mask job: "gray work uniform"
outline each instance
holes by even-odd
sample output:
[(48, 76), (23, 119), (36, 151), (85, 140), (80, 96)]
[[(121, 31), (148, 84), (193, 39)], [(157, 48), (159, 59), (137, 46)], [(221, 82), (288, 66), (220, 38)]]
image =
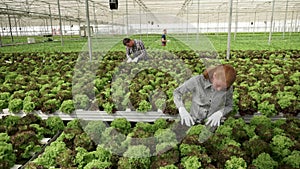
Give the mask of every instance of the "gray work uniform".
[(142, 41), (140, 40), (134, 40), (134, 45), (131, 47), (126, 47), (126, 55), (127, 59), (131, 58), (132, 59), (138, 58), (138, 61), (143, 60), (147, 60), (148, 58), (146, 50)]
[(233, 103), (233, 89), (232, 85), (227, 91), (217, 91), (213, 89), (212, 84), (209, 80), (205, 79), (203, 75), (198, 75), (191, 78), (185, 82), (180, 86), (174, 90), (173, 94), (174, 98), (174, 102), (177, 108), (184, 107), (184, 104), (182, 98), (184, 94), (188, 93), (192, 93), (192, 103), (190, 113), (192, 117), (196, 122), (200, 122), (204, 119), (208, 117), (217, 111), (222, 110), (223, 116), (227, 114), (232, 111)]

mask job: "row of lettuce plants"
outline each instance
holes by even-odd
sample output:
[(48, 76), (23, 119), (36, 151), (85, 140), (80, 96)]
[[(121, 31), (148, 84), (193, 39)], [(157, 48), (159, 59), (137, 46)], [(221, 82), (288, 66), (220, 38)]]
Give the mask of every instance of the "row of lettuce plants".
[(109, 124), (101, 121), (85, 121), (78, 119), (68, 122), (63, 132), (55, 141), (51, 143), (39, 157), (29, 162), (25, 167), (27, 169), (44, 168), (55, 169), (53, 168), (84, 169), (110, 169), (114, 168), (123, 169), (181, 169), (185, 168), (192, 169), (214, 169), (221, 168), (230, 169), (234, 168), (247, 169), (256, 169), (263, 168), (274, 169), (278, 168), (283, 169), (295, 169), (300, 167), (300, 120), (295, 118), (290, 118), (272, 121), (267, 116), (254, 116), (248, 124), (241, 118), (229, 118), (213, 133), (204, 125), (198, 124), (189, 128), (180, 125), (178, 121), (159, 119), (152, 123), (141, 122), (133, 123), (128, 122), (125, 118), (117, 118)]
[(26, 113), (40, 110), (44, 113), (53, 113), (59, 111), (70, 114), (76, 109), (99, 110), (111, 113), (128, 108), (140, 112), (155, 111), (160, 108), (165, 114), (178, 114), (177, 110), (173, 102), (172, 91), (190, 77), (202, 73), (209, 58), (214, 58), (219, 54), (219, 61), (223, 63), (230, 63), (238, 70), (237, 80), (234, 85), (235, 89), (234, 97), (235, 105), (234, 113), (238, 112), (242, 115), (249, 114), (251, 115), (258, 111), (268, 116), (274, 116), (280, 113), (295, 116), (299, 111), (300, 72), (299, 51), (295, 50), (279, 51), (231, 51), (231, 60), (225, 60), (225, 52), (200, 52), (188, 50), (176, 51), (148, 50), (150, 61), (135, 63), (126, 63), (124, 50), (104, 53), (95, 52), (90, 59), (88, 53), (81, 52), (61, 53), (23, 53), (1, 54), (0, 63), (0, 109), (9, 109), (9, 112), (16, 113), (22, 111)]
[(45, 144), (42, 140), (45, 138), (49, 139), (56, 135), (60, 130), (64, 130), (64, 123), (59, 117), (55, 116), (43, 120), (38, 115), (28, 114), (22, 117), (18, 116), (13, 116), (9, 115), (7, 116), (3, 116), (0, 120), (0, 157), (0, 168), (4, 169), (8, 169), (12, 168), (15, 164), (22, 165), (32, 158), (36, 154), (41, 152)]
[(239, 74), (236, 82), (235, 95), (240, 114), (252, 114), (258, 111), (268, 116), (274, 116), (280, 114), (295, 116), (299, 113), (300, 107), (299, 103), (300, 101), (300, 77), (299, 58), (281, 57), (272, 54), (268, 59), (262, 59), (258, 58), (250, 59), (249, 58), (243, 59), (238, 58), (228, 61), (237, 68)]

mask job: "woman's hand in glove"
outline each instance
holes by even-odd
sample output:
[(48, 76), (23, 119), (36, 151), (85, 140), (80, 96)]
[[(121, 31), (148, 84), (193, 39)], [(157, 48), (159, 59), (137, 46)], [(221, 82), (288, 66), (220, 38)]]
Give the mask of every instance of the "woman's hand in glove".
[(206, 125), (210, 124), (211, 127), (215, 126), (219, 126), (220, 124), (221, 117), (223, 116), (222, 110), (221, 112), (220, 110), (214, 113), (209, 117), (208, 118), (208, 122), (207, 120)]
[(132, 62), (138, 62), (138, 59), (140, 58), (137, 57), (133, 59)]
[(186, 107), (181, 107), (179, 108), (179, 112), (181, 119), (181, 124), (183, 125), (184, 123), (188, 126), (194, 125), (195, 124), (192, 118), (185, 108)]
[(133, 62), (132, 61), (132, 59), (130, 57), (127, 59), (127, 63)]

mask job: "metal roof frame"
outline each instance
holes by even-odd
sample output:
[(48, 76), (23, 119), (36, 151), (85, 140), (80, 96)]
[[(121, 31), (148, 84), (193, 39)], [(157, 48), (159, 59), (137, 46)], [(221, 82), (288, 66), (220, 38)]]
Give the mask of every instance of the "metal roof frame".
[[(163, 16), (172, 16), (176, 19), (178, 17), (185, 20), (188, 14), (189, 23), (197, 22), (199, 14), (201, 23), (209, 23), (219, 15), (219, 22), (228, 22), (229, 4), (230, 1), (226, 0), (218, 0), (214, 1), (206, 0), (172, 0), (168, 1), (154, 0), (119, 0), (119, 10), (109, 10), (109, 0), (89, 0), (89, 15), (90, 14), (92, 23), (111, 23), (112, 14), (116, 24), (122, 24), (124, 16), (135, 16), (136, 18), (131, 18), (131, 20), (139, 21), (138, 15), (145, 15), (160, 24), (169, 22), (169, 18)], [(86, 15), (85, 0), (51, 0), (47, 1), (43, 0), (0, 0), (0, 12), (1, 22), (5, 23), (8, 14), (12, 16), (35, 18), (42, 18), (46, 19), (51, 17), (57, 19), (59, 18), (58, 8), (60, 8), (62, 20), (78, 22), (86, 22)], [(260, 15), (264, 16), (269, 15), (272, 11), (272, 0), (233, 0), (232, 12), (238, 15), (239, 21), (247, 20), (256, 13), (257, 16)], [(275, 0), (274, 19), (279, 20), (285, 19), (290, 20), (293, 18), (292, 13), (298, 14), (300, 10), (300, 0)], [(57, 6), (58, 2), (60, 3), (60, 7)], [(206, 18), (209, 14), (210, 18)], [(286, 17), (284, 14), (288, 13)]]

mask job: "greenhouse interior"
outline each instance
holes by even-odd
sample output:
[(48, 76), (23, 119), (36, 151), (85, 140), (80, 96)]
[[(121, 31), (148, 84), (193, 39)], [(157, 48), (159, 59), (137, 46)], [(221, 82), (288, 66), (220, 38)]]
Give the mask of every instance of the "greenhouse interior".
[(208, 169), (300, 169), (300, 0), (154, 0), (0, 0), (0, 165), (0, 169)]

